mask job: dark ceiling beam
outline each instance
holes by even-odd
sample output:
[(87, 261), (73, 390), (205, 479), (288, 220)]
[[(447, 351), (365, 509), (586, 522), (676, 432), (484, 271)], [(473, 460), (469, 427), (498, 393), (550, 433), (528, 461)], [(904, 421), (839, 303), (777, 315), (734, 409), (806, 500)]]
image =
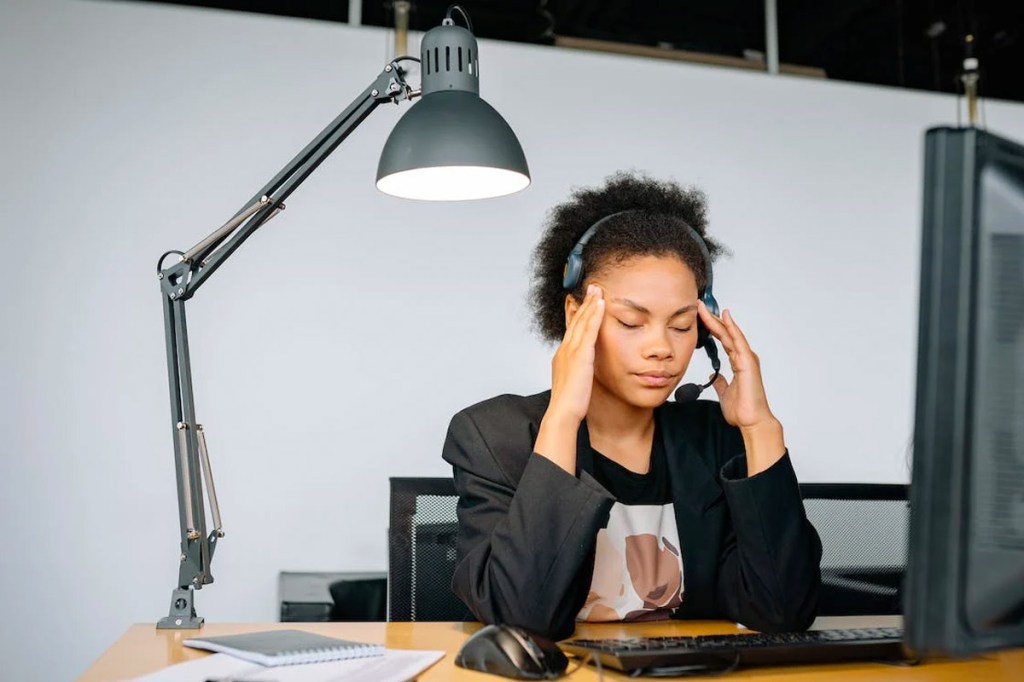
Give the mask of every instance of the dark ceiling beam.
[[(981, 95), (1024, 102), (1024, 80), (1019, 73), (1024, 62), (1024, 0), (778, 0), (780, 61), (826, 71), (831, 79), (950, 92), (958, 89), (957, 75), (964, 55), (963, 34), (970, 29), (976, 30), (976, 50), (981, 63)], [(552, 44), (557, 36), (743, 58), (748, 50), (765, 50), (764, 0), (458, 0), (469, 10), (478, 36), (512, 41)], [(348, 2), (338, 0), (134, 0), (226, 9), (345, 22), (348, 18)], [(412, 29), (421, 31), (436, 25), (452, 0), (413, 0)], [(390, 26), (389, 0), (351, 0), (361, 3), (363, 24)], [(939, 21), (946, 29), (932, 38), (924, 32)]]
[(781, 0), (778, 7), (780, 49), (786, 58), (797, 63), (816, 63), (815, 59), (833, 42), (848, 31), (850, 26), (867, 16), (890, 10), (899, 0), (826, 0)]

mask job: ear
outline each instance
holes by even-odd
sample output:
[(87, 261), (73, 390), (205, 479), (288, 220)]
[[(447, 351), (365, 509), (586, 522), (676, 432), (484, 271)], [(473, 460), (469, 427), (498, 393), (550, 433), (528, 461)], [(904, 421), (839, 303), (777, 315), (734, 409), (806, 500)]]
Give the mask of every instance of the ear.
[(565, 325), (568, 329), (569, 324), (580, 308), (580, 304), (570, 292), (565, 297), (564, 305), (565, 319)]

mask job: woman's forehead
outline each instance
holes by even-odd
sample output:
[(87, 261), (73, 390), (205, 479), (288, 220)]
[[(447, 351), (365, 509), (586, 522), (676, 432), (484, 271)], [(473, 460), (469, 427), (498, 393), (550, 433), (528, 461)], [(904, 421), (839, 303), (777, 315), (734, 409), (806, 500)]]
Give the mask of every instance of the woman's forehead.
[(644, 305), (652, 299), (665, 301), (670, 298), (673, 302), (685, 299), (695, 299), (697, 295), (697, 288), (694, 274), (690, 268), (675, 256), (638, 256), (610, 264), (596, 273), (592, 281), (604, 290), (606, 299), (611, 301), (617, 298), (623, 298)]

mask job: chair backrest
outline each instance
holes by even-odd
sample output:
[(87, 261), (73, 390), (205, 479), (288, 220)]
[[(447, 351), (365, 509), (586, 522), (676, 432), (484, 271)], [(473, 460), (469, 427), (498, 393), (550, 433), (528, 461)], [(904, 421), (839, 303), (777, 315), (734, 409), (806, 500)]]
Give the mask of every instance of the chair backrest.
[(832, 483), (806, 483), (799, 486), (809, 521), (814, 525), (821, 539), (823, 551), (821, 563), (822, 585), (819, 602), (819, 615), (869, 615), (902, 613), (901, 606), (902, 585), (907, 561), (909, 518), (908, 486), (899, 484)]
[(390, 478), (389, 568), (388, 573), (388, 621), (453, 621), (474, 620), (473, 614), (452, 591), (451, 586), (455, 565), (455, 546), (457, 534), (456, 508), (458, 497), (451, 478)]
[[(901, 614), (902, 584), (906, 568), (909, 519), (908, 485), (896, 484), (830, 483), (799, 484), (808, 518), (822, 539), (822, 588), (819, 601), (819, 615), (866, 615)], [(450, 588), (455, 565), (457, 495), (451, 478), (391, 478), (388, 589), (388, 621), (452, 621), (473, 620), (474, 616)]]

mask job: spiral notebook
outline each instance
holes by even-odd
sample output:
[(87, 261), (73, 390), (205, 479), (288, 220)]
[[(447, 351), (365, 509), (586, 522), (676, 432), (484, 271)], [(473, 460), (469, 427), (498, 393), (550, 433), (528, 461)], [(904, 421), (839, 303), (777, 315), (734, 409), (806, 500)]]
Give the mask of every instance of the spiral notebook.
[(275, 666), (313, 663), (379, 656), (384, 655), (385, 649), (381, 644), (369, 644), (336, 638), (298, 630), (273, 630), (244, 634), (192, 638), (182, 641), (185, 646), (227, 654), (248, 661), (266, 666)]

